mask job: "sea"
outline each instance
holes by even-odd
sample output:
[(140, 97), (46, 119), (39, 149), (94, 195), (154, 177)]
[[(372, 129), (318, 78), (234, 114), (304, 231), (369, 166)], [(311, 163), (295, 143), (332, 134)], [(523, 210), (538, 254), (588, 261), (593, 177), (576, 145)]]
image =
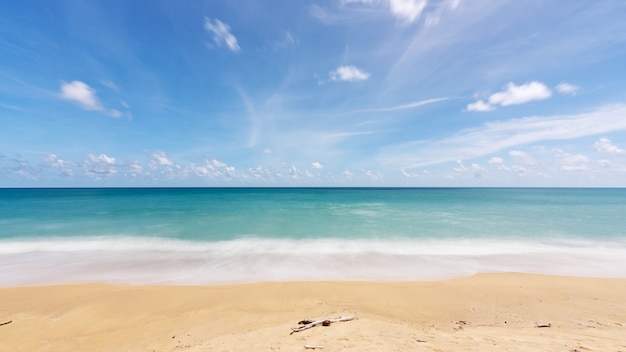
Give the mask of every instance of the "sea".
[(203, 285), (279, 281), (384, 281), (437, 280), (486, 273), (508, 272), (591, 277), (626, 277), (626, 189), (514, 188), (73, 188), (69, 189), (0, 189), (0, 287), (76, 283)]

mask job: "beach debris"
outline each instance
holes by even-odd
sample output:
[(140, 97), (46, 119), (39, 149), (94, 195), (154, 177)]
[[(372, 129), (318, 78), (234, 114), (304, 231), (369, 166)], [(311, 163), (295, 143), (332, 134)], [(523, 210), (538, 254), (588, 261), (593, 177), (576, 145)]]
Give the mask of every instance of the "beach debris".
[(539, 328), (547, 328), (551, 327), (551, 324), (549, 323), (545, 324), (537, 324), (536, 327)]
[(292, 328), (291, 334), (305, 330), (319, 325), (325, 326), (329, 326), (333, 323), (338, 322), (344, 322), (354, 320), (358, 317), (354, 316), (339, 316), (341, 317), (314, 320), (306, 319), (298, 322), (299, 326)]
[(307, 349), (324, 349), (324, 347), (322, 346), (308, 345), (304, 345), (304, 348)]
[(11, 321), (7, 321), (7, 322), (0, 323), (0, 326), (6, 325), (12, 323), (12, 319)]
[(461, 320), (458, 321), (454, 323), (458, 326), (457, 327), (453, 327), (453, 330), (458, 331), (458, 330), (462, 330), (464, 325), (469, 325), (470, 323), (469, 321)]

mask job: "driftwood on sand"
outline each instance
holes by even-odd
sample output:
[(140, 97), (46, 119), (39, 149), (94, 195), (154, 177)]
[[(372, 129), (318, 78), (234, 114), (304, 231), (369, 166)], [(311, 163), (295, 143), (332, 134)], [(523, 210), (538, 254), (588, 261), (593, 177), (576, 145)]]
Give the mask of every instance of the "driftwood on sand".
[(8, 321), (6, 322), (0, 323), (0, 326), (5, 325), (12, 323), (12, 321)]
[(324, 326), (328, 326), (333, 323), (338, 322), (344, 322), (354, 320), (356, 319), (356, 316), (339, 316), (341, 317), (313, 320), (303, 320), (298, 322), (299, 326), (292, 328), (291, 334), (298, 332), (320, 325)]

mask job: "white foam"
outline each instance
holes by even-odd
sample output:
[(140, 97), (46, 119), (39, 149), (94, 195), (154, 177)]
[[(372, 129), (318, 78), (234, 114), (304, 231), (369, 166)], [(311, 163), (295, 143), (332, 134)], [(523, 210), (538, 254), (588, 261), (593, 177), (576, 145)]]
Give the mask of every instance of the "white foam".
[(432, 280), (469, 275), (481, 272), (518, 272), (565, 275), (609, 277), (626, 277), (626, 242), (599, 242), (564, 240), (557, 241), (470, 239), (465, 240), (383, 239), (307, 239), (297, 240), (248, 238), (219, 242), (195, 242), (158, 238), (116, 237), (40, 239), (0, 242), (0, 286), (81, 282), (97, 282), (143, 284), (208, 284), (268, 281), (319, 280)]

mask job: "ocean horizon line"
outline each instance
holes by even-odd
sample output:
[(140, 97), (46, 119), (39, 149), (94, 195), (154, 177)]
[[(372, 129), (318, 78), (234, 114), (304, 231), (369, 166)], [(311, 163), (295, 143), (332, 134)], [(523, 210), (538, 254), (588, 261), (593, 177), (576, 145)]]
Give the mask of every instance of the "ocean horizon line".
[(79, 189), (246, 189), (250, 190), (259, 189), (292, 189), (296, 190), (301, 189), (305, 190), (309, 189), (314, 190), (353, 190), (402, 190), (404, 189), (409, 190), (452, 190), (473, 189), (477, 190), (486, 189), (503, 189), (501, 190), (527, 189), (531, 190), (536, 189), (601, 189), (626, 189), (626, 186), (96, 186), (82, 186), (70, 187), (62, 186), (58, 187), (54, 186), (48, 187), (0, 187), (0, 190), (26, 190), (31, 189), (36, 190), (59, 189), (64, 190)]

